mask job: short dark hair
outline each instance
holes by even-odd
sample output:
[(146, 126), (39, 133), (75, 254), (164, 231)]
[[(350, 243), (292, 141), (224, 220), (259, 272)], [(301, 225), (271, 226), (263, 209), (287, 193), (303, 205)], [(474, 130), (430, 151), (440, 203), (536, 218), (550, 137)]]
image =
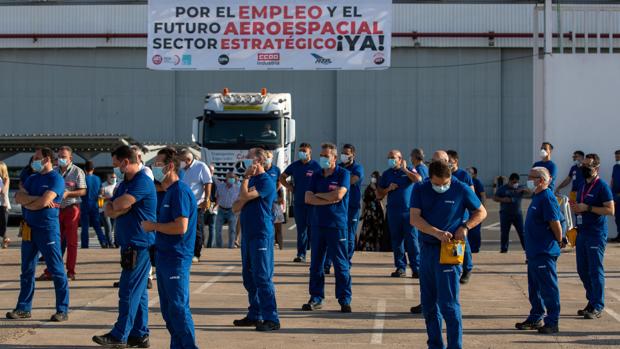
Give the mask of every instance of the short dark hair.
[(304, 148), (312, 149), (311, 145), (308, 143), (303, 142), (303, 144), (302, 142), (299, 146), (299, 149)]
[(432, 177), (443, 178), (447, 178), (451, 177), (451, 171), (448, 165), (448, 164), (443, 161), (433, 161), (429, 166), (429, 175), (432, 179)]
[[(54, 153), (50, 148), (46, 147), (38, 147), (40, 148), (36, 148), (35, 151), (40, 151), (43, 157), (45, 158), (49, 158), (50, 160), (54, 160)], [(32, 163), (32, 159), (31, 157), (31, 161)]]
[(585, 157), (585, 153), (583, 151), (579, 150), (576, 151), (572, 154), (574, 155), (578, 155), (582, 157)]
[(510, 181), (515, 180), (520, 180), (520, 177), (518, 173), (512, 173), (511, 175), (510, 173), (509, 179)]
[(348, 143), (343, 145), (343, 149), (350, 149), (354, 155), (355, 153), (356, 155), (356, 149), (354, 145)]
[(552, 150), (554, 149), (553, 145), (549, 142), (544, 142), (543, 141), (542, 146), (550, 146), (548, 147)]
[(595, 153), (590, 153), (586, 155), (587, 160), (588, 159), (592, 159), (593, 161), (591, 165), (591, 166), (595, 167), (599, 167), (600, 165), (600, 157)]
[(459, 156), (457, 151), (453, 150), (449, 150), (445, 153), (447, 153), (448, 157), (453, 159), (455, 160), (459, 160)]
[(620, 149), (615, 151), (615, 155), (620, 155)]
[(128, 159), (131, 164), (135, 164), (138, 163), (138, 158), (137, 153), (133, 150), (132, 150), (130, 146), (124, 145), (117, 147), (111, 154), (111, 156), (115, 157), (120, 161), (127, 159)]
[(89, 172), (94, 171), (95, 167), (93, 161), (90, 161), (90, 160), (85, 163), (85, 168), (83, 169), (87, 172)]
[(473, 171), (473, 173), (477, 175), (478, 173), (478, 172), (477, 168), (472, 166), (472, 167), (469, 168)]
[(414, 148), (411, 153), (411, 156), (417, 160), (420, 161), (424, 160), (424, 153), (422, 148)]
[(157, 155), (163, 155), (163, 161), (165, 165), (167, 165), (171, 163), (173, 163), (175, 173), (178, 174), (180, 170), (180, 159), (175, 149), (170, 147), (160, 149), (157, 153)]

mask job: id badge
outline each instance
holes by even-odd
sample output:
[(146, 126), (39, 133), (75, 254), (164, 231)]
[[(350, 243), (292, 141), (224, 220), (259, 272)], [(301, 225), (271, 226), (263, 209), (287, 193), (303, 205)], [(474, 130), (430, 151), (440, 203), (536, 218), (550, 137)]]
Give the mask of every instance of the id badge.
[(577, 225), (581, 225), (583, 224), (583, 220), (582, 215), (577, 215), (576, 217), (576, 221)]

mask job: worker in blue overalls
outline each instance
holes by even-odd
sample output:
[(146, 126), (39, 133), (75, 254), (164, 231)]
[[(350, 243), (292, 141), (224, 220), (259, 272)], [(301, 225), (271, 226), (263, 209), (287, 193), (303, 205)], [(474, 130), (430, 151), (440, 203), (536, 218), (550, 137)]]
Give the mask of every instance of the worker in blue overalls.
[[(338, 166), (342, 167), (350, 172), (350, 189), (348, 199), (348, 221), (347, 219), (348, 242), (347, 251), (349, 263), (352, 264), (352, 258), (354, 254), (356, 242), (356, 235), (359, 221), (361, 205), (361, 187), (364, 177), (364, 168), (356, 159), (356, 152), (355, 147), (351, 144), (345, 144), (340, 155), (340, 162)], [(326, 258), (324, 269), (325, 274), (330, 274), (332, 262), (328, 254)]]
[(27, 226), (22, 230), (20, 292), (16, 308), (5, 315), (9, 319), (15, 319), (30, 318), (34, 291), (35, 279), (34, 275), (38, 259), (38, 252), (42, 254), (52, 278), (56, 295), (56, 313), (51, 317), (51, 321), (59, 322), (68, 320), (69, 292), (61, 251), (60, 241), (59, 208), (63, 197), (65, 185), (62, 177), (58, 172), (53, 170), (53, 151), (48, 148), (37, 149), (32, 159), (31, 166), (34, 174), (26, 179), (21, 189), (16, 195), (16, 202), (21, 205)]
[(571, 210), (575, 213), (578, 232), (576, 250), (577, 271), (586, 291), (587, 304), (585, 308), (577, 313), (587, 319), (600, 318), (604, 307), (605, 274), (603, 260), (607, 243), (608, 232), (607, 215), (613, 216), (615, 212), (615, 207), (611, 190), (605, 181), (599, 177), (600, 157), (596, 154), (587, 154), (580, 168), (585, 182), (578, 191), (576, 197), (576, 202), (571, 202)]
[[(304, 202), (304, 196), (308, 186), (310, 179), (314, 173), (319, 172), (321, 169), (318, 163), (311, 158), (312, 152), (312, 148), (310, 144), (306, 143), (301, 143), (299, 147), (298, 156), (298, 160), (289, 165), (280, 176), (280, 182), (288, 191), (293, 193), (294, 214), (297, 233), (297, 255), (294, 259), (294, 262), (303, 263), (306, 259), (306, 252), (310, 246), (310, 238), (309, 219), (312, 208)], [(292, 184), (286, 180), (290, 175), (293, 179)]]
[[(462, 322), (459, 298), (459, 280), (462, 267), (458, 264), (440, 264), (441, 243), (449, 241), (453, 239), (463, 241), (471, 228), (479, 224), (486, 218), (487, 212), (473, 192), (467, 185), (455, 179), (446, 161), (438, 160), (431, 163), (429, 167), (430, 179), (414, 186), (411, 198), (411, 224), (418, 228), (421, 234), (420, 271), (420, 286), (422, 309), (425, 319), (428, 337), (427, 348), (445, 348), (442, 336), (442, 317), (446, 323), (448, 348), (462, 348)], [(464, 223), (463, 216), (468, 209), (472, 214)]]
[(196, 226), (197, 212), (197, 206), (195, 198), (189, 186), (179, 180), (180, 161), (175, 150), (171, 148), (164, 148), (159, 151), (152, 167), (154, 179), (161, 184), (165, 192), (156, 222), (148, 221), (142, 222), (142, 226), (145, 231), (156, 231), (155, 247), (156, 251), (156, 267), (158, 290), (162, 315), (171, 336), (170, 348), (189, 349), (198, 348), (195, 343), (194, 324), (192, 319), (189, 301), (190, 273), (195, 245), (195, 239), (196, 229), (189, 229)]
[(154, 243), (154, 235), (142, 228), (141, 221), (156, 221), (157, 194), (154, 182), (141, 167), (137, 152), (128, 146), (120, 146), (112, 152), (112, 162), (117, 178), (124, 178), (115, 191), (112, 200), (106, 204), (104, 211), (108, 217), (116, 219), (116, 229), (121, 252), (121, 264), (122, 270), (119, 283), (119, 313), (118, 318), (111, 332), (104, 335), (92, 337), (94, 342), (103, 346), (121, 346), (140, 347), (145, 348), (149, 346), (148, 311), (148, 300), (147, 285), (150, 267), (149, 247)]
[[(471, 167), (467, 169), (467, 171), (472, 179), (473, 183), (474, 191), (476, 195), (479, 199), (484, 206), (486, 202), (486, 195), (483, 183), (478, 179), (478, 171), (476, 167)], [(481, 224), (472, 229), (468, 235), (468, 240), (470, 244), (471, 253), (479, 253), (481, 246)]]
[(528, 282), (528, 292), (531, 309), (528, 318), (523, 322), (514, 325), (518, 330), (536, 330), (540, 333), (547, 334), (557, 333), (560, 310), (560, 298), (557, 271), (557, 259), (560, 254), (560, 248), (563, 244), (562, 239), (561, 216), (558, 202), (549, 186), (552, 178), (547, 168), (540, 166), (531, 168), (528, 178), (528, 189), (533, 192), (532, 200), (527, 212), (525, 224), (524, 237), (527, 260)]
[(315, 173), (312, 177), (305, 195), (305, 202), (314, 207), (311, 223), (313, 231), (311, 235), (312, 252), (309, 287), (310, 300), (301, 307), (303, 311), (312, 311), (321, 308), (325, 297), (324, 292), (325, 277), (324, 272), (324, 265), (327, 253), (334, 264), (334, 270), (336, 285), (336, 297), (341, 307), (341, 312), (350, 314), (352, 293), (351, 286), (350, 265), (347, 252), (348, 240), (347, 222), (348, 218), (348, 193), (350, 189), (350, 172), (337, 165), (337, 147), (329, 142), (321, 145), (320, 164), (322, 171)]
[(419, 243), (416, 230), (410, 225), (410, 220), (409, 205), (413, 183), (421, 180), (421, 177), (415, 169), (408, 167), (399, 150), (391, 150), (387, 157), (388, 169), (383, 172), (377, 187), (377, 198), (381, 199), (387, 196), (387, 205), (386, 212), (394, 258), (394, 262), (396, 270), (390, 275), (393, 277), (402, 277), (406, 275), (407, 257), (411, 269), (413, 278), (418, 278), (419, 260)]
[[(620, 207), (620, 150), (615, 150), (615, 163), (612, 170), (612, 177), (610, 185), (611, 185), (612, 193), (614, 197), (614, 203), (616, 207)], [(620, 210), (615, 210), (615, 221), (617, 229), (617, 234), (615, 238), (611, 240), (611, 242), (620, 243)]]
[[(473, 180), (470, 174), (466, 171), (459, 168), (459, 156), (457, 152), (453, 150), (448, 150), (447, 152), (449, 160), (449, 166), (451, 169), (453, 176), (470, 187), (475, 194), (475, 189)], [(468, 236), (465, 240), (466, 246), (464, 261), (463, 266), (463, 271), (459, 283), (464, 284), (468, 283), (474, 266), (471, 248)], [(466, 211), (462, 220), (467, 220), (469, 216), (469, 212)]]
[(233, 205), (233, 212), (240, 213), (240, 222), (243, 233), (241, 239), (242, 274), (244, 287), (246, 288), (250, 305), (246, 317), (233, 322), (234, 326), (241, 327), (254, 327), (258, 331), (272, 331), (280, 329), (280, 324), (273, 281), (274, 263), (274, 231), (273, 204), (276, 198), (276, 183), (265, 170), (267, 163), (267, 152), (260, 148), (252, 148), (248, 153), (247, 158), (243, 160), (246, 170), (242, 181), (238, 199)]

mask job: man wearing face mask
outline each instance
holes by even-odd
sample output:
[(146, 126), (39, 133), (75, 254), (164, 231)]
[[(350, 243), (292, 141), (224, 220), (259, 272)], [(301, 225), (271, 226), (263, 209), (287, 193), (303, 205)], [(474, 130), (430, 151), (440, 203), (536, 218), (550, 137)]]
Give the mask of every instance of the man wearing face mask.
[[(471, 167), (466, 170), (471, 176), (473, 183), (474, 191), (476, 195), (484, 206), (486, 202), (486, 194), (483, 183), (478, 179), (478, 171), (476, 167)], [(481, 245), (481, 226), (479, 225), (471, 229), (468, 235), (468, 240), (470, 243), (471, 253), (479, 253)]]
[(233, 211), (240, 212), (240, 220), (243, 233), (241, 247), (243, 285), (247, 291), (250, 304), (246, 317), (233, 322), (234, 326), (241, 327), (255, 327), (257, 331), (272, 331), (280, 329), (280, 323), (277, 309), (275, 291), (273, 280), (274, 258), (274, 241), (273, 204), (276, 198), (276, 185), (272, 178), (265, 171), (267, 155), (265, 150), (258, 148), (252, 148), (248, 153), (248, 158), (243, 160), (246, 170), (241, 183), (239, 198), (233, 205)]
[(551, 155), (553, 151), (553, 145), (548, 142), (543, 142), (541, 146), (540, 152), (540, 156), (541, 160), (534, 163), (532, 167), (536, 167), (538, 166), (543, 167), (547, 169), (551, 177), (551, 181), (549, 185), (549, 188), (553, 193), (555, 189), (555, 185), (557, 177), (557, 167), (555, 163), (551, 159)]
[[(615, 207), (620, 207), (620, 150), (615, 150), (615, 165), (613, 166), (611, 184), (610, 182), (613, 198), (614, 196), (614, 203)], [(620, 210), (615, 210), (615, 221), (617, 229), (617, 234), (615, 238), (610, 241), (617, 243), (620, 243)]]
[(582, 164), (581, 169), (585, 182), (577, 192), (576, 201), (571, 201), (571, 210), (576, 214), (577, 232), (578, 230), (576, 250), (577, 271), (586, 291), (587, 304), (585, 308), (577, 313), (587, 319), (600, 318), (604, 307), (605, 274), (603, 261), (608, 237), (607, 215), (613, 216), (615, 212), (615, 207), (611, 190), (605, 181), (599, 177), (600, 159), (597, 154), (588, 154)]
[(532, 200), (528, 209), (525, 223), (524, 238), (526, 250), (528, 275), (528, 292), (531, 309), (528, 318), (523, 322), (514, 325), (519, 330), (536, 330), (543, 334), (550, 334), (557, 333), (560, 310), (560, 298), (557, 273), (557, 259), (560, 254), (560, 249), (563, 244), (562, 240), (561, 215), (558, 201), (548, 186), (551, 181), (551, 177), (548, 170), (543, 167), (535, 167), (530, 170), (527, 183), (528, 189), (533, 192)]
[(222, 237), (222, 229), (225, 223), (228, 223), (229, 232), (228, 247), (230, 249), (234, 247), (233, 245), (236, 238), (237, 215), (232, 211), (233, 203), (238, 199), (240, 188), (237, 184), (236, 178), (233, 172), (228, 172), (226, 175), (226, 180), (222, 181), (215, 179), (216, 193), (216, 200), (218, 205), (218, 209), (216, 218), (215, 235), (215, 244), (217, 248), (221, 248), (223, 246)]
[[(487, 217), (487, 212), (471, 189), (453, 176), (446, 161), (433, 161), (429, 168), (430, 179), (414, 186), (411, 197), (411, 224), (418, 228), (421, 234), (420, 269), (420, 285), (422, 309), (425, 318), (428, 338), (427, 344), (429, 348), (445, 348), (442, 336), (442, 317), (446, 323), (448, 348), (462, 348), (462, 323), (459, 299), (459, 279), (461, 272), (461, 265), (440, 264), (440, 251), (442, 242), (447, 242), (453, 239), (463, 241), (471, 228), (480, 224)], [(467, 220), (463, 221), (464, 213), (469, 210), (471, 214)]]
[[(199, 211), (198, 215), (201, 216), (206, 212), (210, 205), (211, 189), (213, 181), (211, 172), (208, 167), (204, 162), (194, 159), (193, 155), (189, 149), (182, 149), (179, 154), (181, 161), (180, 167), (184, 170), (184, 175), (182, 181), (190, 187), (195, 196)], [(202, 221), (198, 219), (196, 235), (196, 244), (194, 254), (193, 262), (196, 263), (200, 261), (202, 247), (204, 236)]]
[[(356, 235), (359, 221), (361, 205), (361, 184), (364, 178), (364, 169), (362, 165), (356, 161), (356, 154), (355, 147), (350, 144), (345, 144), (342, 149), (339, 166), (350, 172), (350, 186), (348, 208), (347, 231), (348, 229), (348, 243), (347, 250), (348, 258), (350, 265), (355, 251)], [(330, 274), (331, 264), (331, 259), (327, 256), (324, 270), (326, 274)]]
[(341, 307), (341, 313), (351, 313), (351, 288), (350, 265), (347, 254), (348, 238), (347, 226), (348, 206), (348, 193), (350, 189), (350, 172), (337, 165), (337, 147), (330, 143), (321, 144), (320, 165), (323, 170), (313, 174), (305, 196), (305, 202), (314, 207), (311, 226), (313, 230), (311, 237), (312, 251), (309, 282), (310, 300), (302, 306), (302, 310), (309, 311), (320, 309), (324, 298), (324, 264), (326, 253), (334, 263), (334, 271), (336, 282), (336, 296)]
[[(310, 246), (310, 219), (312, 207), (304, 202), (305, 196), (310, 180), (314, 173), (320, 172), (321, 168), (317, 162), (311, 159), (312, 150), (310, 144), (306, 143), (300, 143), (298, 155), (298, 160), (289, 165), (285, 170), (280, 177), (280, 182), (289, 192), (293, 192), (294, 196), (293, 202), (294, 206), (294, 212), (297, 234), (297, 255), (294, 259), (294, 262), (305, 262), (306, 256), (306, 252)], [(293, 178), (292, 184), (287, 181), (288, 176)]]
[(526, 190), (519, 185), (520, 176), (516, 173), (512, 173), (509, 178), (509, 182), (498, 189), (493, 198), (494, 201), (500, 203), (500, 245), (500, 253), (507, 253), (509, 246), (509, 233), (512, 225), (515, 227), (523, 250), (525, 250), (523, 235), (523, 219), (521, 207), (521, 201)]
[[(469, 172), (459, 168), (459, 154), (454, 150), (447, 150), (449, 161), (448, 165), (451, 169), (452, 173), (455, 178), (469, 186), (474, 193), (476, 192), (473, 180)], [(465, 240), (466, 246), (463, 267), (463, 273), (460, 280), (460, 284), (468, 284), (474, 266), (473, 259), (468, 236)], [(467, 210), (464, 215), (463, 220), (466, 221), (469, 217), (469, 213)]]
[(94, 165), (92, 161), (87, 161), (85, 165), (87, 192), (87, 194), (81, 198), (80, 213), (80, 224), (82, 229), (81, 236), (81, 244), (82, 248), (88, 248), (89, 244), (89, 229), (91, 225), (94, 228), (101, 247), (106, 248), (110, 247), (111, 244), (101, 227), (99, 216), (99, 207), (98, 202), (101, 185), (101, 181), (98, 176), (94, 175)]
[[(108, 173), (106, 180), (102, 185), (100, 194), (104, 199), (104, 205), (112, 199), (117, 183), (117, 176), (113, 173)], [(100, 219), (104, 224), (104, 230), (107, 238), (110, 243), (112, 247), (118, 248), (118, 245), (114, 228), (114, 221), (109, 217), (105, 216), (103, 206), (100, 210)], [(112, 245), (112, 240), (114, 242)], [(114, 236), (114, 239), (111, 237)]]
[(51, 321), (59, 322), (68, 320), (69, 293), (67, 279), (63, 266), (60, 243), (59, 209), (65, 187), (62, 177), (52, 166), (53, 152), (48, 148), (36, 149), (31, 166), (34, 173), (28, 177), (15, 197), (17, 203), (21, 205), (26, 222), (29, 227), (30, 233), (22, 233), (20, 291), (16, 308), (6, 314), (6, 319), (23, 319), (31, 317), (31, 312), (35, 281), (34, 277), (38, 259), (39, 252), (43, 255), (54, 284), (56, 299), (56, 313), (51, 317)]
[(116, 219), (116, 228), (121, 257), (121, 264), (122, 270), (119, 283), (119, 313), (118, 318), (111, 332), (104, 335), (92, 337), (94, 342), (103, 346), (122, 346), (149, 347), (148, 310), (148, 297), (147, 288), (148, 278), (151, 267), (149, 248), (154, 243), (154, 235), (142, 228), (141, 221), (156, 221), (157, 194), (154, 182), (146, 173), (144, 169), (140, 170), (140, 164), (138, 156), (129, 146), (120, 146), (112, 152), (112, 163), (117, 173), (122, 173), (124, 179), (118, 186), (111, 201), (105, 205), (105, 214), (109, 217)]
[[(413, 169), (409, 169), (399, 150), (391, 150), (388, 154), (388, 169), (383, 172), (377, 189), (378, 199), (382, 199), (387, 195), (387, 219), (389, 227), (394, 257), (394, 262), (396, 269), (391, 275), (393, 277), (402, 277), (406, 275), (407, 257), (412, 271), (412, 278), (418, 278), (419, 256), (419, 244), (417, 236), (413, 235), (417, 233), (410, 224), (409, 209), (409, 199), (411, 195), (411, 191), (414, 181), (419, 181), (420, 175)], [(404, 255), (406, 250), (407, 256)]]
[[(63, 178), (65, 183), (65, 189), (60, 207), (59, 219), (60, 223), (61, 241), (61, 246), (64, 254), (65, 248), (67, 252), (67, 258), (66, 265), (68, 278), (72, 280), (76, 280), (76, 273), (75, 269), (77, 260), (78, 236), (78, 228), (80, 217), (80, 209), (81, 197), (85, 195), (87, 186), (84, 171), (72, 163), (72, 149), (67, 146), (61, 146), (58, 151), (58, 166), (57, 170)], [(37, 280), (52, 280), (51, 275), (47, 269)]]
[(179, 160), (174, 149), (170, 148), (164, 148), (159, 151), (152, 168), (154, 177), (162, 186), (165, 191), (157, 218), (157, 222), (149, 221), (142, 221), (143, 231), (156, 232), (155, 244), (156, 250), (156, 270), (161, 312), (171, 337), (170, 348), (197, 348), (195, 341), (194, 325), (191, 314), (189, 298), (190, 274), (195, 242), (197, 212), (195, 198), (189, 186), (179, 180)]
[(572, 157), (573, 163), (572, 167), (570, 168), (568, 176), (563, 180), (555, 190), (556, 194), (569, 184), (572, 183), (570, 195), (569, 196), (571, 200), (574, 200), (577, 191), (582, 185), (584, 180), (580, 168), (583, 161), (585, 155), (583, 151), (578, 150), (574, 152)]

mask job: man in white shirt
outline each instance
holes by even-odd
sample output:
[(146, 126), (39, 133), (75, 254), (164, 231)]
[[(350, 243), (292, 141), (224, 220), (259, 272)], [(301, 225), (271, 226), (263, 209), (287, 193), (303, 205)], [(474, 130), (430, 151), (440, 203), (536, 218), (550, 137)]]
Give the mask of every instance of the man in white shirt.
[[(213, 181), (211, 172), (209, 168), (205, 163), (195, 159), (190, 150), (186, 148), (181, 150), (179, 154), (181, 161), (181, 168), (184, 169), (184, 175), (182, 181), (189, 186), (194, 195), (197, 202), (198, 210), (198, 216), (202, 217), (210, 205), (211, 189)], [(200, 259), (204, 233), (202, 229), (201, 219), (198, 219), (195, 248), (193, 262), (197, 263)]]

